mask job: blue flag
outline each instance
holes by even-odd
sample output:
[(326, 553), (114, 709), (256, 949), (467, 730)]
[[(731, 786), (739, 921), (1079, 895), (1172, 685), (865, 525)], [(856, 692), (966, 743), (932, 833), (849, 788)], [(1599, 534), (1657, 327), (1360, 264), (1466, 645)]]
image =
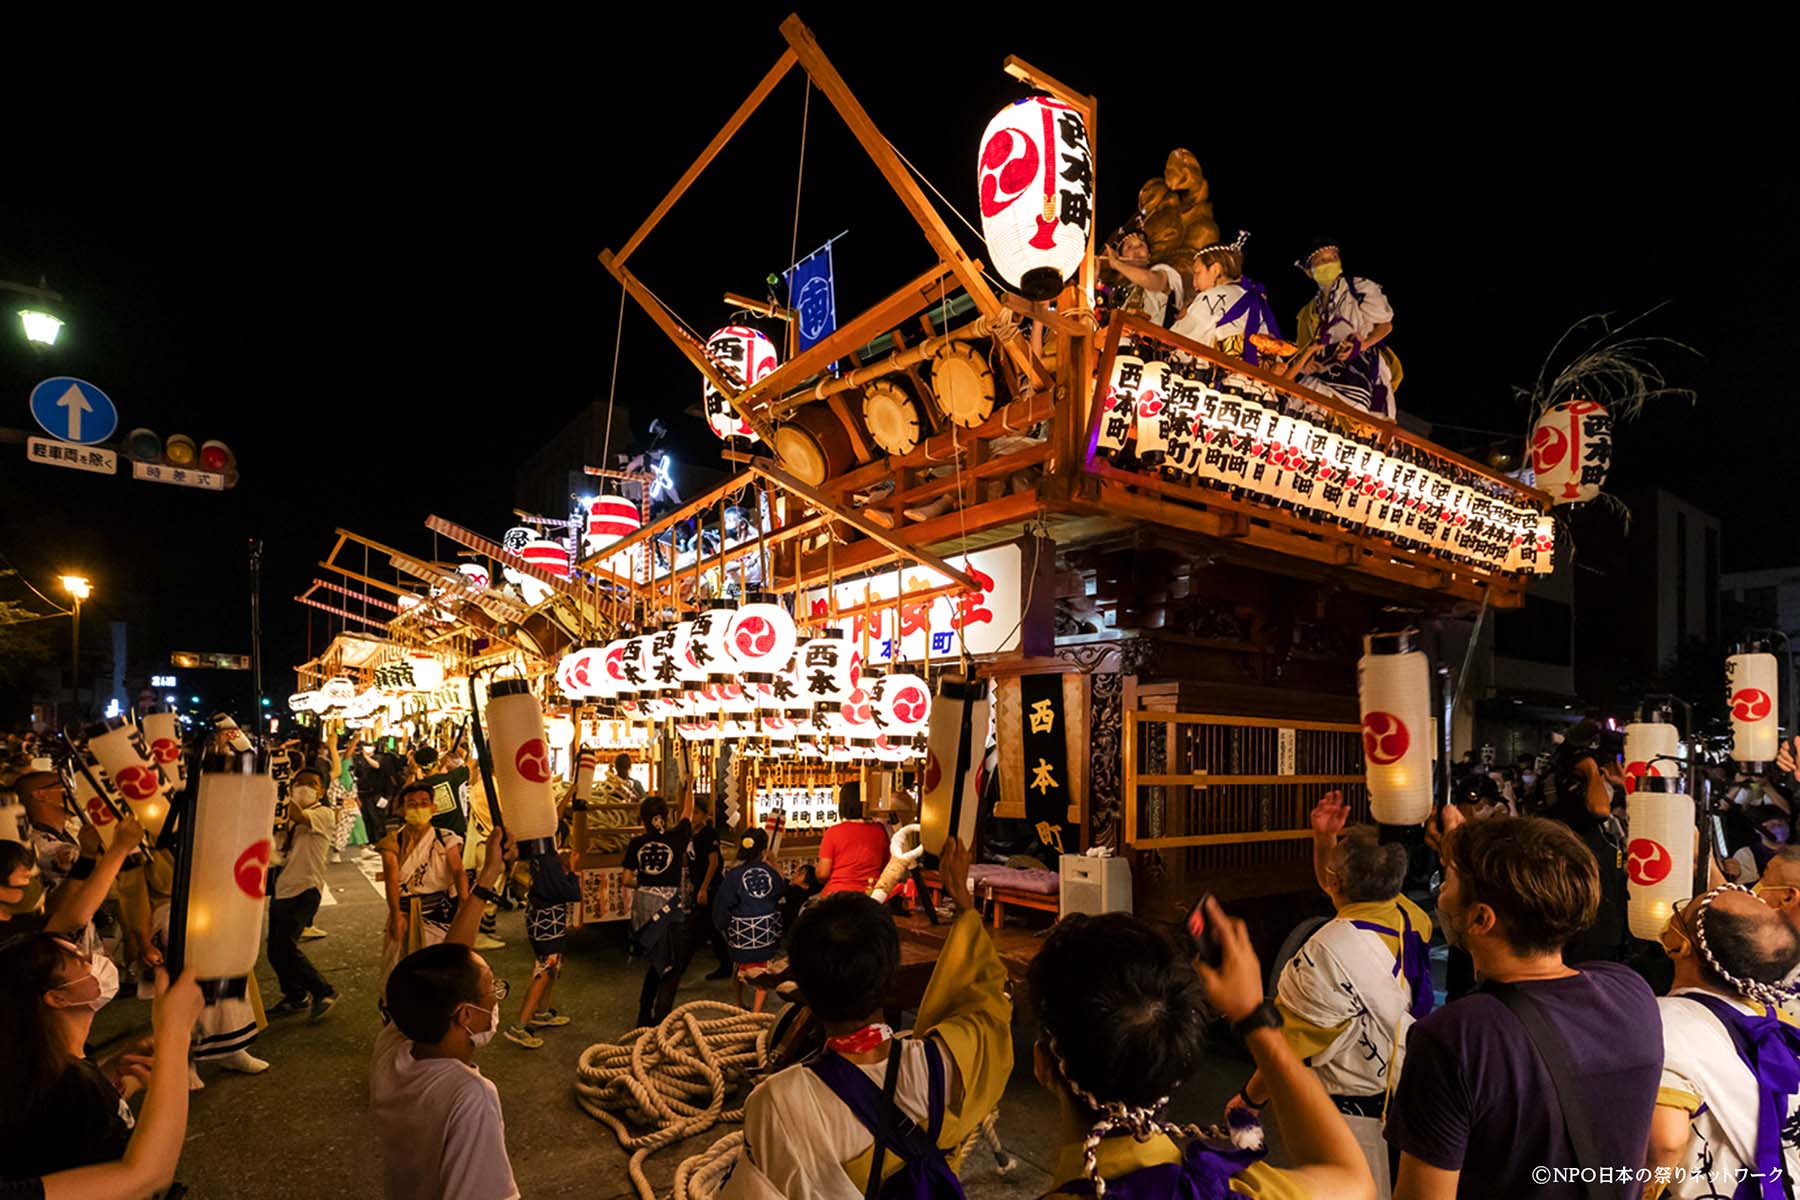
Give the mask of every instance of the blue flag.
[(833, 268), (832, 243), (827, 243), (824, 247), (803, 259), (784, 273), (788, 286), (789, 305), (796, 313), (797, 346), (802, 352), (823, 340), (837, 329)]

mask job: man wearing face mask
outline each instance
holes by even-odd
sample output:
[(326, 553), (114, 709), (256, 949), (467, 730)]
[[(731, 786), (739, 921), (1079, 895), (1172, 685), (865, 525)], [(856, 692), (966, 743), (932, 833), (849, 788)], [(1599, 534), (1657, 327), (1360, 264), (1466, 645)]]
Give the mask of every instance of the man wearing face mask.
[[(1663, 1042), (1655, 997), (1643, 979), (1620, 963), (1565, 964), (1563, 946), (1590, 924), (1599, 905), (1600, 879), (1592, 854), (1565, 825), (1545, 819), (1499, 817), (1463, 825), (1453, 805), (1444, 809), (1445, 831), (1430, 836), (1443, 858), (1443, 882), (1437, 902), (1437, 924), (1451, 944), (1466, 946), (1482, 983), (1475, 992), (1416, 1021), (1407, 1038), (1403, 1072), (1388, 1108), (1386, 1137), (1402, 1151), (1395, 1200), (1561, 1198), (1587, 1194), (1579, 1183), (1543, 1185), (1533, 1170), (1635, 1164), (1644, 1152), (1661, 1073)], [(1573, 1129), (1587, 1135), (1600, 1162), (1577, 1161)]]
[(283, 866), (275, 878), (269, 906), (268, 959), (282, 987), (283, 999), (268, 1011), (272, 1018), (311, 1009), (311, 1021), (322, 1019), (336, 1002), (337, 994), (299, 947), (300, 937), (319, 911), (327, 857), (337, 816), (322, 800), (321, 779), (315, 771), (307, 767), (296, 774), (288, 792), (287, 826), (282, 835)]
[(388, 1200), (515, 1200), (519, 1195), (506, 1150), (504, 1121), (497, 1089), (474, 1065), (475, 1054), (500, 1028), (499, 1005), (509, 989), (472, 948), (486, 898), (515, 855), (498, 832), (490, 835), (476, 887), (462, 899), (443, 941), (408, 954), (388, 977), (382, 1008), (388, 1022), (377, 1036), (371, 1068), (369, 1108), (385, 1158), (384, 1193)]
[(1689, 1177), (1675, 1181), (1665, 1195), (1678, 1198), (1707, 1197), (1720, 1179), (1735, 1179), (1742, 1169), (1776, 1184), (1771, 1194), (1756, 1186), (1754, 1195), (1786, 1195), (1777, 1181), (1800, 1175), (1800, 1092), (1794, 1088), (1800, 1031), (1775, 1011), (1792, 994), (1780, 985), (1800, 964), (1800, 935), (1775, 909), (1735, 885), (1722, 885), (1686, 904), (1673, 917), (1661, 940), (1675, 964), (1674, 986), (1660, 1004), (1666, 1056), (1652, 1126), (1647, 1167), (1685, 1169)]
[(1379, 283), (1344, 273), (1338, 245), (1333, 239), (1316, 239), (1306, 258), (1298, 266), (1318, 287), (1314, 299), (1298, 314), (1298, 337), (1303, 349), (1287, 368), (1303, 384), (1325, 392), (1380, 419), (1394, 420), (1393, 388), (1398, 382), (1390, 362), (1379, 346), (1393, 331), (1394, 312)]

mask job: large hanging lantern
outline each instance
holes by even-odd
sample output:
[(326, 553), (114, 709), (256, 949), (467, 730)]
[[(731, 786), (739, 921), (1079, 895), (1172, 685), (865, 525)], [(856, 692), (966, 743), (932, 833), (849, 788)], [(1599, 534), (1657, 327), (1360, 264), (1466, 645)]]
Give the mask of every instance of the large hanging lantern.
[(1680, 734), (1673, 724), (1654, 719), (1657, 714), (1651, 713), (1650, 720), (1629, 723), (1625, 726), (1623, 751), (1625, 784), (1628, 793), (1635, 791), (1640, 780), (1645, 777), (1668, 779), (1681, 777), (1681, 765), (1676, 761), (1680, 756)]
[(978, 157), (978, 184), (983, 236), (996, 272), (1023, 296), (1038, 301), (1054, 299), (1085, 257), (1092, 221), (1093, 172), (1087, 130), (1079, 112), (1067, 105), (1041, 95), (1016, 101), (995, 115), (984, 132)]
[(1741, 763), (1767, 763), (1774, 760), (1779, 746), (1779, 662), (1773, 655), (1765, 651), (1762, 643), (1754, 643), (1727, 657), (1726, 665), (1726, 688), (1733, 738), (1732, 758)]
[(218, 769), (203, 770), (198, 787), (186, 912), (183, 967), (193, 969), (202, 981), (243, 978), (253, 970), (260, 945), (277, 789), (274, 780), (251, 753), (208, 763)]
[(922, 772), (920, 810), (921, 840), (929, 854), (941, 854), (945, 842), (952, 836), (959, 837), (965, 847), (972, 845), (979, 807), (979, 779), (989, 721), (990, 704), (986, 681), (946, 677), (940, 680), (929, 723), (928, 755)]
[(1630, 886), (1628, 894), (1628, 925), (1633, 936), (1654, 941), (1666, 927), (1677, 905), (1692, 897), (1696, 835), (1695, 808), (1691, 798), (1676, 791), (1678, 780), (1645, 776), (1628, 799), (1628, 825), (1630, 833), (1625, 866)]
[(887, 743), (899, 749), (904, 747), (903, 739), (920, 737), (928, 726), (931, 707), (931, 695), (929, 685), (923, 678), (907, 673), (895, 673), (880, 679), (875, 698), (875, 715), (882, 727)]
[(782, 605), (767, 593), (751, 593), (746, 601), (731, 617), (727, 625), (724, 640), (726, 652), (746, 681), (758, 684), (770, 684), (790, 659), (796, 646), (797, 634), (793, 619)]
[(619, 638), (608, 643), (600, 650), (594, 665), (589, 672), (590, 683), (586, 693), (589, 697), (602, 699), (615, 697), (621, 693), (627, 682), (624, 672), (624, 661), (625, 646), (629, 639)]
[[(707, 340), (705, 349), (708, 357), (726, 381), (740, 391), (771, 373), (779, 363), (774, 344), (762, 332), (746, 326), (731, 325), (714, 332)], [(751, 442), (759, 441), (760, 437), (708, 380), (703, 382), (703, 404), (709, 426), (720, 439), (741, 438)]]
[(664, 702), (671, 713), (679, 711), (679, 703), (683, 697), (683, 687), (679, 674), (679, 664), (676, 654), (680, 639), (677, 629), (670, 627), (649, 635), (645, 645), (645, 670), (647, 678), (646, 687), (652, 689), (657, 698)]
[(730, 601), (715, 598), (693, 621), (688, 650), (694, 661), (694, 665), (703, 671), (709, 683), (722, 683), (735, 678), (735, 665), (726, 649), (725, 638), (735, 610)]
[(489, 747), (493, 758), (493, 776), (501, 817), (522, 858), (534, 858), (553, 852), (557, 820), (550, 747), (541, 707), (524, 679), (507, 679), (494, 682), (489, 688), (486, 718)]
[(823, 634), (800, 644), (796, 651), (798, 688), (815, 712), (828, 712), (842, 703), (855, 688), (860, 676), (860, 665), (857, 654), (841, 629), (829, 629)]
[(413, 691), (434, 692), (444, 683), (444, 671), (442, 662), (434, 655), (425, 652), (413, 651), (406, 654), (405, 663), (410, 669)]
[(1408, 633), (1371, 635), (1365, 638), (1365, 653), (1358, 663), (1358, 686), (1366, 773), (1372, 815), (1379, 824), (1420, 825), (1428, 818), (1432, 807), (1431, 701), (1428, 656), (1413, 648)]
[(1537, 488), (1549, 494), (1553, 504), (1582, 503), (1598, 497), (1610, 466), (1612, 447), (1612, 420), (1605, 407), (1588, 399), (1573, 399), (1550, 407), (1541, 414), (1532, 430), (1530, 448), (1531, 462)]
[(168, 787), (177, 790), (186, 784), (186, 772), (183, 758), (178, 716), (173, 712), (148, 713), (140, 723), (143, 739), (150, 756), (159, 768)]
[(545, 539), (536, 539), (526, 544), (518, 553), (527, 562), (559, 578), (568, 579), (570, 568), (568, 546), (562, 542)]
[(127, 724), (123, 718), (110, 718), (87, 729), (87, 750), (106, 774), (116, 792), (126, 802), (141, 825), (152, 838), (159, 837), (169, 809), (166, 783), (139, 730)]

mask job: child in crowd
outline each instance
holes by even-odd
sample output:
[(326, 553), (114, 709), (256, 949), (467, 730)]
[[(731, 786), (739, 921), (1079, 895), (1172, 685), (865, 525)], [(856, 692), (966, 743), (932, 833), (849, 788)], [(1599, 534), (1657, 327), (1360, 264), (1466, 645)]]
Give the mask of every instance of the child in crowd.
[[(738, 864), (727, 871), (714, 903), (714, 921), (723, 931), (733, 960), (738, 964), (737, 1000), (742, 1006), (744, 977), (760, 970), (776, 953), (782, 934), (779, 902), (787, 883), (776, 868), (762, 860), (769, 842), (766, 831), (752, 827), (740, 838)], [(762, 1012), (766, 999), (766, 990), (756, 987), (751, 1011)]]

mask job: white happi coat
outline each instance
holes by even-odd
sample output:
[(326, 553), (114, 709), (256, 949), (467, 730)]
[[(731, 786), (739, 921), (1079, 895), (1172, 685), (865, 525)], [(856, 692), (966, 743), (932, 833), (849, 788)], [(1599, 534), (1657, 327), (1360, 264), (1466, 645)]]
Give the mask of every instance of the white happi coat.
[(1397, 1080), (1407, 1032), (1412, 1023), (1410, 987), (1403, 974), (1395, 974), (1395, 953), (1378, 933), (1358, 928), (1346, 919), (1334, 919), (1319, 929), (1285, 967), (1278, 982), (1277, 998), (1286, 1010), (1314, 1025), (1329, 1029), (1348, 1022), (1343, 1031), (1325, 1050), (1312, 1056), (1310, 1064), (1328, 1093), (1363, 1096), (1386, 1093)]

